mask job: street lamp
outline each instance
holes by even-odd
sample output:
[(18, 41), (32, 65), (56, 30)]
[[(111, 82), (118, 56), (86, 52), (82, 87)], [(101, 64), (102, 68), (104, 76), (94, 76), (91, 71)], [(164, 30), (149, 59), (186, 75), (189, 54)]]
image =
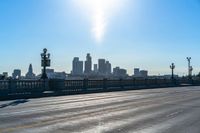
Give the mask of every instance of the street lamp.
[(191, 78), (193, 69), (191, 65), (191, 57), (187, 57), (188, 65), (188, 77)]
[(191, 65), (189, 69), (190, 69), (190, 77), (192, 77), (192, 75), (193, 67)]
[(50, 55), (51, 54), (47, 53), (47, 49), (45, 47), (43, 50), (43, 53), (41, 53), (41, 66), (43, 67), (41, 79), (45, 79), (43, 80), (48, 79), (46, 72), (46, 67), (50, 67)]
[(175, 66), (173, 62), (170, 66), (171, 71), (172, 69), (172, 74), (171, 79), (174, 79), (174, 72)]

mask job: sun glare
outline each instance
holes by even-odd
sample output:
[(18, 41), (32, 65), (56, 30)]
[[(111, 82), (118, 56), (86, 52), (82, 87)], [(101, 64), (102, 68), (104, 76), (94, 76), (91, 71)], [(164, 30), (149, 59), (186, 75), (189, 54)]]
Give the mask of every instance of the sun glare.
[(91, 21), (91, 32), (93, 36), (97, 42), (101, 42), (102, 41), (107, 29), (109, 26), (109, 20), (112, 16), (117, 10), (120, 7), (123, 0), (74, 0), (75, 4), (79, 6), (82, 10), (80, 11), (83, 11)]

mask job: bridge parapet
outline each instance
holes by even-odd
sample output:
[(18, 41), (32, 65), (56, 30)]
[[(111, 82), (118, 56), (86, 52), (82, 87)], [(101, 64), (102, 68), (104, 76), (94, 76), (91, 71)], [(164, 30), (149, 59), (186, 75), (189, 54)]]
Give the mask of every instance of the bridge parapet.
[(46, 91), (52, 91), (53, 93), (60, 94), (77, 94), (82, 93), (101, 92), (111, 91), (126, 90), (140, 89), (147, 88), (151, 88), (172, 87), (180, 86), (193, 85), (200, 85), (200, 80), (195, 80), (181, 79), (177, 80), (173, 79), (174, 80), (166, 79), (124, 79), (112, 80), (108, 79), (96, 80), (83, 79), (85, 80), (4, 80), (0, 81), (0, 98), (1, 100), (1, 96), (6, 96), (23, 94), (23, 95), (28, 93), (30, 96), (34, 94), (38, 94), (42, 95)]

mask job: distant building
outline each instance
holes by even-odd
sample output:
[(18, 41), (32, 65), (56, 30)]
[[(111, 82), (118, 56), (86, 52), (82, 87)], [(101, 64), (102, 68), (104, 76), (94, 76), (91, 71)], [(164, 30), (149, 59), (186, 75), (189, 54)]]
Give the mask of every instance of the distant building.
[(141, 70), (140, 72), (140, 76), (144, 78), (148, 77), (148, 71), (145, 70)]
[(98, 65), (96, 64), (94, 64), (94, 73), (98, 73)]
[(82, 75), (83, 73), (83, 61), (79, 61), (79, 59), (80, 58), (76, 57), (73, 59), (72, 66), (72, 73), (70, 74), (75, 75)]
[(125, 69), (120, 69), (119, 74), (119, 76), (124, 77), (128, 76), (127, 75), (127, 70)]
[(140, 77), (140, 69), (138, 68), (134, 68), (134, 77)]
[(137, 78), (144, 78), (148, 77), (148, 71), (146, 70), (140, 70), (140, 68), (134, 68), (134, 75), (133, 76)]
[(106, 65), (105, 63), (106, 67), (106, 74), (109, 75), (111, 74), (112, 70), (111, 62), (110, 64), (109, 61), (106, 61)]
[(54, 69), (46, 69), (46, 73), (48, 74), (49, 73), (54, 73)]
[(106, 63), (105, 59), (99, 59), (98, 62), (98, 70), (99, 74), (106, 74)]
[(113, 75), (117, 77), (122, 77), (122, 78), (127, 76), (127, 70), (125, 69), (121, 69), (120, 67), (116, 67), (114, 68), (113, 69)]
[(118, 76), (118, 75), (120, 68), (121, 67), (117, 67), (113, 68), (113, 74), (114, 76)]
[(61, 79), (65, 80), (67, 76), (65, 75), (68, 75), (64, 72), (55, 72), (51, 73), (47, 73), (48, 78), (51, 79)]
[(5, 77), (3, 78), (8, 78), (8, 72), (3, 72), (3, 74), (1, 74)]
[(90, 74), (92, 71), (92, 58), (89, 53), (88, 53), (86, 57), (85, 65), (85, 69), (84, 73), (86, 74)]
[(28, 70), (28, 71), (25, 77), (27, 79), (35, 79), (36, 77), (36, 76), (33, 72), (32, 64), (30, 64)]
[(21, 77), (21, 70), (19, 69), (14, 69), (13, 73), (12, 74), (12, 78), (15, 79), (20, 79)]
[(54, 69), (46, 69), (47, 77), (50, 79), (61, 79), (65, 80), (67, 76), (68, 75), (64, 72), (55, 72)]
[(7, 72), (3, 72), (3, 74), (0, 74), (0, 80), (4, 80), (8, 78), (8, 73)]

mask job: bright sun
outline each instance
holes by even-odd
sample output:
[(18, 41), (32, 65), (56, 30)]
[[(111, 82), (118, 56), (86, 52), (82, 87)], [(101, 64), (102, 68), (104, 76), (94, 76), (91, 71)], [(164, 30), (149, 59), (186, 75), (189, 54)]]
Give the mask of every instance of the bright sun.
[(81, 10), (86, 13), (91, 21), (91, 30), (92, 34), (95, 38), (97, 42), (101, 42), (102, 41), (105, 34), (107, 27), (108, 29), (109, 18), (115, 13), (116, 9), (119, 9), (119, 5), (120, 7), (123, 0), (74, 0), (74, 1), (76, 5), (78, 4), (80, 8), (84, 10)]

